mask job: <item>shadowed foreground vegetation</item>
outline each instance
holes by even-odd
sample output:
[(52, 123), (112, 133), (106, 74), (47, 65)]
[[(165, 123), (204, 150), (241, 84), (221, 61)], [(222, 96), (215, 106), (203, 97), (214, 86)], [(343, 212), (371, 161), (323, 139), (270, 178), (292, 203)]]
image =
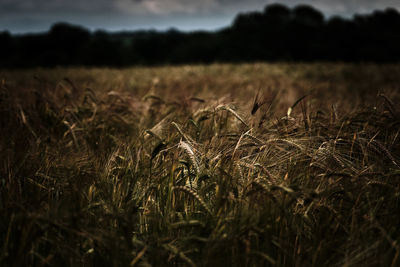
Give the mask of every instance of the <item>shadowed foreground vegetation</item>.
[(0, 71), (0, 86), (0, 266), (148, 266), (183, 265), (198, 266), (400, 266), (400, 182), (400, 136), (399, 83), (400, 69), (399, 65), (346, 65), (334, 64), (284, 65), (251, 64), (122, 69), (68, 69), (16, 71)]

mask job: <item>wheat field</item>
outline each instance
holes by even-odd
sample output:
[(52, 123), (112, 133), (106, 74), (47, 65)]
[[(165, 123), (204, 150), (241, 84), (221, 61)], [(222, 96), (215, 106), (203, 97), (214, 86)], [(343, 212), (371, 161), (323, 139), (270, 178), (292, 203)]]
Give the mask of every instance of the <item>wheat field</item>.
[(322, 63), (304, 64), (260, 64), (225, 64), (107, 69), (65, 68), (17, 70), (0, 70), (0, 266), (367, 266), (400, 266), (400, 104), (400, 65)]

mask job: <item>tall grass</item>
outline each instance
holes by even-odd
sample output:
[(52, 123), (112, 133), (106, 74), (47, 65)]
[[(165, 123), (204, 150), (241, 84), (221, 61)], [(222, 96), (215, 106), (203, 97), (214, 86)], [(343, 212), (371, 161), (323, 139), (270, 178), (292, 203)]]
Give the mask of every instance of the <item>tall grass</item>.
[(225, 266), (396, 266), (400, 265), (400, 232), (398, 225), (400, 218), (400, 132), (399, 92), (392, 89), (397, 80), (387, 78), (400, 70), (397, 66), (305, 65), (257, 65), (222, 65), (120, 70), (42, 70), (0, 73), (0, 147), (1, 155), (0, 178), (0, 266), (45, 266), (100, 266), (156, 265)]

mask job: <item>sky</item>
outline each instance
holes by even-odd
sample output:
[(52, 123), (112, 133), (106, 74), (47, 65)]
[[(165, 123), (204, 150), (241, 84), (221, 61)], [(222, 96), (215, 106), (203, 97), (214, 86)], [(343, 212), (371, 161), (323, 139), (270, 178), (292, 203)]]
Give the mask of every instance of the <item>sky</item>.
[(165, 30), (173, 28), (185, 31), (200, 30), (215, 30), (230, 25), (236, 15), (240, 12), (262, 10), (266, 5), (274, 3), (281, 3), (291, 7), (300, 4), (312, 5), (324, 13), (326, 17), (337, 15), (350, 18), (354, 13), (365, 14), (378, 9), (382, 10), (388, 7), (393, 7), (400, 11), (400, 0), (283, 0), (279, 1), (273, 0), (0, 0), (0, 31), (7, 30), (13, 33), (37, 32), (46, 31), (56, 22), (67, 22), (72, 24), (81, 25), (91, 30), (102, 29), (112, 31), (147, 29)]

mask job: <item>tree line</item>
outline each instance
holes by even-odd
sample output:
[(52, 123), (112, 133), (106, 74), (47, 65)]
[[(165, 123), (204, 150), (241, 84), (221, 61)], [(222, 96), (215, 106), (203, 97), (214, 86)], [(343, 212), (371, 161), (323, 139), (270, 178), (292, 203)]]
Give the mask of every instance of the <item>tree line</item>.
[(15, 68), (41, 66), (45, 67), (78, 65), (93, 66), (117, 66), (200, 63), (227, 62), (276, 61), (340, 61), (363, 62), (398, 62), (400, 58), (400, 13), (392, 8), (363, 15), (355, 15), (350, 19), (336, 16), (326, 19), (322, 13), (311, 6), (301, 5), (291, 8), (279, 4), (267, 5), (263, 11), (238, 14), (230, 26), (217, 31), (209, 32), (205, 31), (183, 32), (173, 29), (166, 31), (140, 31), (111, 33), (104, 31), (91, 32), (83, 27), (62, 23), (55, 23), (48, 32), (40, 34), (13, 35), (8, 32), (0, 32), (0, 67), (10, 67)]

